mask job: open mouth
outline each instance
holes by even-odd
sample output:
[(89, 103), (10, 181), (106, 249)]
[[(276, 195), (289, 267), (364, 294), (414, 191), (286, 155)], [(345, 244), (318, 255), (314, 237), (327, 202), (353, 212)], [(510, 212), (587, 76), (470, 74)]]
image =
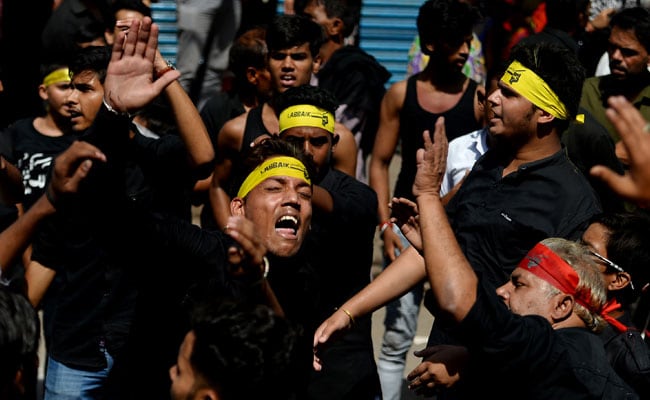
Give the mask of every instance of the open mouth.
[(299, 221), (297, 217), (290, 215), (284, 215), (278, 219), (275, 225), (275, 231), (284, 237), (292, 237), (292, 238), (296, 236), (299, 228)]

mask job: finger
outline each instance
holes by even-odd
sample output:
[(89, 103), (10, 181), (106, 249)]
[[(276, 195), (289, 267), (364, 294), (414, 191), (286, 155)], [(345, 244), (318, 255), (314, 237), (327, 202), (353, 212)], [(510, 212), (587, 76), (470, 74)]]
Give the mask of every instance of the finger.
[(621, 195), (621, 196), (628, 197), (632, 196), (634, 192), (634, 187), (628, 176), (622, 176), (609, 168), (601, 165), (596, 165), (590, 169), (590, 174), (606, 183), (613, 190)]
[(132, 19), (130, 27), (124, 41), (123, 52), (122, 57), (127, 56), (132, 56), (135, 51), (136, 45), (139, 35), (140, 21), (137, 19)]
[(158, 92), (162, 92), (167, 86), (180, 77), (181, 73), (176, 70), (170, 70), (158, 78), (153, 82), (154, 90)]
[[(137, 32), (137, 40), (135, 46), (134, 55), (142, 57), (146, 57), (147, 48), (151, 34), (151, 19), (148, 17), (144, 17), (141, 21), (139, 30), (135, 32)], [(153, 61), (153, 58), (150, 59)]]
[(146, 48), (145, 55), (144, 53), (145, 58), (153, 62), (155, 58), (157, 52), (158, 46), (159, 26), (152, 22), (149, 28), (149, 36)]
[(122, 56), (124, 51), (123, 47), (128, 30), (126, 31), (118, 31), (118, 33), (112, 48), (112, 50), (110, 62), (115, 62), (120, 60)]

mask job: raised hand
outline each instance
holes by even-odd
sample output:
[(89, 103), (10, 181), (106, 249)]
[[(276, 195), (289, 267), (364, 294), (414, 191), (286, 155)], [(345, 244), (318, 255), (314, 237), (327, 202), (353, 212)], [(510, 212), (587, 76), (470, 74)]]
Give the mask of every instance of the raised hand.
[(391, 208), (392, 222), (396, 224), (414, 248), (421, 252), (422, 249), (422, 243), (418, 218), (418, 209), (416, 203), (406, 198), (393, 198), (389, 206)]
[(425, 194), (433, 194), (439, 196), (440, 188), (446, 168), (446, 163), (448, 144), (444, 123), (444, 117), (439, 117), (436, 122), (434, 134), (432, 139), (428, 130), (423, 132), (424, 145), (424, 149), (418, 149), (416, 156), (417, 170), (413, 186), (413, 193), (416, 197)]
[(108, 105), (120, 112), (133, 113), (146, 105), (161, 93), (165, 87), (181, 75), (177, 70), (170, 70), (154, 81), (154, 63), (157, 51), (159, 27), (149, 17), (145, 17), (142, 21), (135, 19), (131, 20), (130, 28), (119, 32), (114, 44), (110, 61), (104, 85), (105, 94), (104, 98)]
[(609, 107), (606, 112), (607, 117), (613, 124), (621, 137), (623, 147), (629, 158), (629, 169), (623, 176), (606, 167), (599, 165), (593, 167), (590, 171), (591, 175), (603, 180), (619, 195), (642, 206), (650, 204), (650, 125), (636, 108), (622, 96), (613, 96), (608, 99)]

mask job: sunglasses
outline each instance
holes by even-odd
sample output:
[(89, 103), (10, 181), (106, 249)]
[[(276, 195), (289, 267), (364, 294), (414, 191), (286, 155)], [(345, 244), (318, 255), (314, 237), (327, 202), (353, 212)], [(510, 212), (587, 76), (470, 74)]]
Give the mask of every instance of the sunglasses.
[[(590, 251), (591, 255), (592, 255), (605, 264), (607, 267), (611, 268), (620, 273), (625, 273), (625, 270), (615, 263), (596, 252), (594, 251)], [(634, 290), (634, 286), (631, 280), (630, 281), (630, 286), (632, 290)]]

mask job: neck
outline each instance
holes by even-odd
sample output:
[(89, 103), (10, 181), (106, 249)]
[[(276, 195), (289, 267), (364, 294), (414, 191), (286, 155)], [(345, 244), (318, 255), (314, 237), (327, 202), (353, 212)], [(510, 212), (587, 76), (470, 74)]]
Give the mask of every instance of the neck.
[(583, 320), (574, 313), (576, 312), (572, 312), (568, 318), (558, 321), (550, 321), (553, 328), (555, 330), (567, 328), (581, 328), (588, 329)]
[(530, 139), (519, 145), (516, 143), (513, 144), (509, 143), (501, 146), (505, 147), (507, 151), (509, 145), (511, 152), (511, 157), (504, 170), (504, 176), (517, 170), (521, 165), (543, 159), (551, 156), (561, 150), (561, 143), (559, 137), (555, 132), (555, 127), (552, 132), (541, 137), (535, 136), (531, 141)]
[(65, 125), (63, 122), (64, 118), (59, 118), (59, 122), (52, 114), (48, 113), (45, 116), (36, 118), (33, 123), (35, 129), (40, 133), (46, 136), (55, 137), (59, 137), (65, 135), (65, 129), (63, 128)]
[(420, 75), (423, 79), (429, 81), (437, 88), (442, 90), (445, 88), (457, 88), (459, 84), (462, 87), (468, 78), (459, 70), (446, 68), (436, 64), (435, 62), (430, 61)]
[(321, 46), (319, 53), (321, 60), (321, 69), (325, 64), (331, 57), (334, 52), (343, 47), (343, 44), (336, 42), (332, 40), (328, 40), (326, 43)]

